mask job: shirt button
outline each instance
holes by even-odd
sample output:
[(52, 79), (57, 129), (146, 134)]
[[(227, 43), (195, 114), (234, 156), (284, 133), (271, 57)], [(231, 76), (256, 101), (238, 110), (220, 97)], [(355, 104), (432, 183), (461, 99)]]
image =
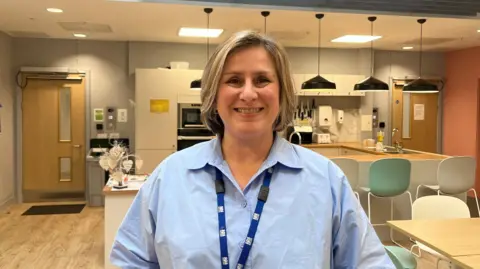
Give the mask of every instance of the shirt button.
[(245, 201), (242, 203), (242, 207), (245, 208), (247, 207), (247, 201)]

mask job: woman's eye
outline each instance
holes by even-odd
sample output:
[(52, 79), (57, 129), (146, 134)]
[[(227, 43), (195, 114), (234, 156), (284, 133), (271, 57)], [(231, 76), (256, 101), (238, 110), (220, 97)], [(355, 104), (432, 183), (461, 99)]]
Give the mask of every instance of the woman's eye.
[(240, 80), (237, 78), (229, 78), (231, 79), (227, 80), (227, 84), (232, 84), (236, 85), (240, 83)]
[(269, 79), (264, 77), (259, 77), (261, 78), (256, 79), (256, 84), (263, 86), (268, 85), (266, 84), (270, 83), (270, 80)]

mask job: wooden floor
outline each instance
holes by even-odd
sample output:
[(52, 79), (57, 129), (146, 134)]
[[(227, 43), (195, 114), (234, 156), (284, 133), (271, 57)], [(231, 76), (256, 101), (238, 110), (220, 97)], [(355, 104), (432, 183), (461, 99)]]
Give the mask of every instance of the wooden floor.
[(4, 210), (0, 211), (0, 268), (18, 269), (74, 269), (90, 269), (103, 268), (104, 238), (104, 217), (103, 208), (91, 208), (86, 206), (80, 214), (30, 216), (20, 216), (33, 204), (22, 204), (20, 205), (13, 205)]
[[(96, 269), (104, 268), (103, 264), (104, 242), (104, 212), (102, 207), (85, 207), (81, 213), (77, 214), (30, 216), (21, 216), (32, 204), (11, 205), (5, 210), (0, 210), (0, 268), (11, 269)], [(418, 269), (435, 269), (435, 259), (431, 256), (424, 254), (422, 259), (418, 261)], [(440, 269), (450, 268), (445, 264), (441, 264)]]

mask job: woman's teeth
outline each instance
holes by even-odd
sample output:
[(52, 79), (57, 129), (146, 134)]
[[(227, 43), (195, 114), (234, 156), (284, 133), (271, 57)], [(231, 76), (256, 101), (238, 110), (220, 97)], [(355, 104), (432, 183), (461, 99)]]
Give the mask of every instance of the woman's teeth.
[(247, 114), (252, 113), (256, 113), (260, 112), (263, 108), (236, 108), (234, 109), (238, 112)]

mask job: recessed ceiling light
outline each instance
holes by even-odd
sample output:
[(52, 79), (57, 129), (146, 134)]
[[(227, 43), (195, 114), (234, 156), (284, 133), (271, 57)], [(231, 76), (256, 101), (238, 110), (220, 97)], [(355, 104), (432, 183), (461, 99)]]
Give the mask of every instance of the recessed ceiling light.
[(215, 38), (220, 36), (223, 31), (223, 29), (217, 29), (197, 28), (191, 28), (181, 27), (178, 34), (179, 36), (190, 37), (211, 37)]
[(47, 11), (53, 13), (63, 13), (63, 10), (58, 8), (47, 8)]
[(361, 35), (345, 35), (332, 40), (331, 42), (344, 43), (364, 43), (369, 42), (380, 38), (383, 36), (379, 36)]
[(480, 29), (476, 31), (478, 32), (479, 33), (480, 33)]
[(410, 50), (414, 48), (411, 46), (406, 46), (401, 48), (404, 50)]
[(72, 35), (74, 35), (74, 37), (81, 38), (85, 38), (88, 36), (85, 34), (79, 34), (77, 33)]

